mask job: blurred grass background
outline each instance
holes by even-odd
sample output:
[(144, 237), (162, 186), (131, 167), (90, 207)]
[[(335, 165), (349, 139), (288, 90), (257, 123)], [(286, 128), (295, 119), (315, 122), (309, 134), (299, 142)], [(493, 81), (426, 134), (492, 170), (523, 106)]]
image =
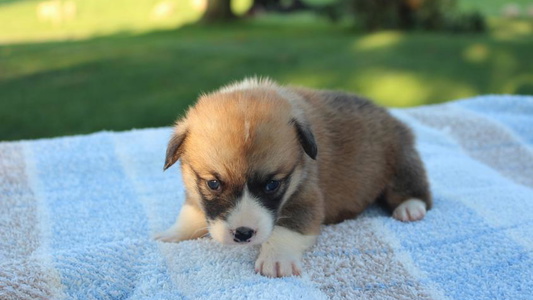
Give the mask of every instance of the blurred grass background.
[[(209, 91), (229, 82), (253, 75), (270, 76), (281, 83), (350, 91), (369, 97), (386, 106), (402, 107), (436, 103), (484, 94), (533, 94), (533, 17), (502, 17), (503, 0), (459, 0), (460, 8), (466, 10), (479, 9), (488, 16), (489, 31), (483, 34), (457, 34), (441, 32), (414, 32), (386, 31), (364, 34), (341, 22), (336, 24), (309, 13), (282, 15), (271, 14), (219, 26), (195, 24), (202, 13), (202, 2), (197, 0), (158, 1), (152, 0), (74, 0), (74, 13), (55, 21), (39, 14), (43, 1), (23, 0), (0, 0), (0, 140), (13, 140), (87, 133), (100, 130), (122, 130), (170, 125), (203, 92)], [(234, 11), (244, 13), (250, 5), (250, 0), (233, 1)], [(525, 8), (533, 1), (521, 0), (512, 2)], [(167, 3), (167, 10), (161, 8), (161, 3)]]

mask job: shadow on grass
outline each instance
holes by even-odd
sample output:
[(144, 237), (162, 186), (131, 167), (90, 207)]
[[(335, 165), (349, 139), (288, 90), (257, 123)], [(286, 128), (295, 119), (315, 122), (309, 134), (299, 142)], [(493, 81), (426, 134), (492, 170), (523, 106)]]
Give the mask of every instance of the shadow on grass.
[(370, 35), (356, 35), (351, 32), (324, 27), (239, 24), (222, 28), (189, 26), (176, 30), (155, 32), (139, 35), (124, 33), (84, 41), (10, 45), (0, 47), (0, 120), (0, 140), (9, 140), (85, 133), (101, 130), (122, 130), (170, 125), (203, 92), (209, 91), (229, 82), (253, 75), (269, 76), (285, 84), (304, 85), (317, 88), (340, 89), (371, 97), (381, 104), (389, 106), (409, 106), (435, 103), (487, 93), (512, 93), (533, 94), (532, 61), (528, 58), (533, 41), (524, 39), (496, 41), (488, 36), (480, 36), (414, 33), (407, 35), (395, 32), (383, 32)]

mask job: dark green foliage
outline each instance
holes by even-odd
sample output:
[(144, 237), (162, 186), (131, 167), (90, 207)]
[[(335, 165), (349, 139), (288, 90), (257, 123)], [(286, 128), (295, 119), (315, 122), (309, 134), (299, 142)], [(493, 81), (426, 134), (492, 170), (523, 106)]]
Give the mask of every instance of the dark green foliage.
[(344, 7), (348, 3), (350, 10), (353, 14), (358, 27), (366, 31), (373, 31), (381, 29), (391, 29), (412, 30), (416, 29), (436, 31), (469, 32), (482, 32), (486, 29), (484, 17), (481, 13), (464, 13), (458, 11), (456, 0), (343, 0), (337, 4)]
[(472, 13), (467, 13), (457, 14), (455, 17), (451, 18), (446, 29), (455, 32), (485, 32), (487, 27), (484, 16), (478, 12), (474, 12)]

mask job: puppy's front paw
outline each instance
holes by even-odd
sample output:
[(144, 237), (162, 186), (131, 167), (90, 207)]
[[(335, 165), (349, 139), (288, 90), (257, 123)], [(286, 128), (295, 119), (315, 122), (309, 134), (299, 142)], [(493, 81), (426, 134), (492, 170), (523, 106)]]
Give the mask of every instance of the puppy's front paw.
[(155, 234), (153, 237), (156, 240), (164, 242), (177, 242), (185, 240), (187, 238), (184, 238), (182, 233), (176, 228), (172, 227), (166, 230), (166, 231)]
[(255, 264), (255, 269), (257, 273), (270, 277), (298, 276), (302, 274), (301, 259), (304, 251), (313, 245), (316, 240), (316, 235), (304, 235), (281, 226), (275, 226), (270, 238), (266, 242), (262, 244), (259, 256)]
[(274, 277), (297, 276), (301, 275), (301, 266), (300, 259), (296, 257), (292, 257), (289, 255), (283, 255), (271, 253), (266, 253), (266, 254), (262, 251), (259, 257), (256, 261), (255, 266), (255, 270), (256, 272), (268, 277)]
[(418, 199), (413, 198), (406, 201), (402, 203), (395, 209), (393, 213), (393, 217), (398, 220), (406, 222), (419, 220), (423, 219), (426, 213), (426, 204), (422, 201)]
[(165, 231), (157, 234), (153, 236), (154, 239), (165, 242), (179, 242), (185, 240), (192, 239), (204, 236), (207, 234), (207, 226), (205, 216), (201, 210), (186, 203), (182, 208), (176, 222), (169, 228)]

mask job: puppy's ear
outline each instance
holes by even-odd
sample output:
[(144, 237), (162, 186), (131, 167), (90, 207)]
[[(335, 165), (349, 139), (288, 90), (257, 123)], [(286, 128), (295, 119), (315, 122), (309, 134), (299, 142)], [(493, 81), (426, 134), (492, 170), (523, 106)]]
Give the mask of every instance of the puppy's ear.
[(306, 123), (297, 121), (298, 120), (293, 119), (292, 122), (295, 126), (299, 141), (306, 154), (314, 160), (316, 159), (317, 154), (318, 150), (314, 136), (310, 128)]
[(165, 161), (164, 170), (168, 169), (171, 166), (179, 159), (183, 151), (183, 147), (182, 147), (187, 135), (187, 130), (183, 123), (179, 123), (176, 125), (176, 129), (169, 142), (167, 148)]

